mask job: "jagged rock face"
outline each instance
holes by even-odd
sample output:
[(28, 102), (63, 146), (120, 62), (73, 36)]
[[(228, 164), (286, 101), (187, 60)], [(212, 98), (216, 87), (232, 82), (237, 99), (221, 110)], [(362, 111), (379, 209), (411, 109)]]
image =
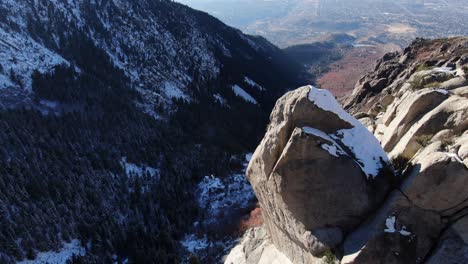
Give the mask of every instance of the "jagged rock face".
[[(374, 133), (402, 173), (403, 182), (378, 211), (345, 239), (343, 263), (420, 263), (424, 261), (428, 263), (467, 263), (468, 244), (462, 239), (468, 226), (465, 221), (458, 220), (466, 215), (468, 206), (468, 166), (467, 158), (468, 118), (467, 78), (468, 38), (455, 38), (450, 40), (422, 41), (416, 42), (401, 54), (395, 54), (381, 61), (376, 71), (364, 77), (349, 100), (347, 108), (362, 118), (360, 120)], [(401, 70), (388, 79), (387, 84), (377, 93), (369, 87), (364, 87), (361, 83), (370, 83), (386, 73), (389, 67)]]
[(388, 160), (385, 153), (370, 132), (340, 107), (332, 95), (327, 91), (308, 86), (291, 92), (279, 99), (271, 115), (271, 122), (264, 138), (251, 159), (247, 174), (263, 209), (266, 227), (274, 245), (294, 263), (310, 263), (319, 262), (325, 251), (338, 245), (342, 242), (344, 235), (358, 225), (368, 213), (376, 208), (390, 189), (392, 175), (388, 169)]

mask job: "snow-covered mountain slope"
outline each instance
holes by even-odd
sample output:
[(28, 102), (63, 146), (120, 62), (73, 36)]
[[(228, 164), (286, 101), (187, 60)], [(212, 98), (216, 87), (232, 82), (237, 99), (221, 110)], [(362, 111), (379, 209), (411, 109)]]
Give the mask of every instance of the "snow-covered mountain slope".
[[(239, 85), (246, 80), (253, 81), (269, 89), (284, 88), (294, 80), (292, 62), (278, 49), (262, 38), (245, 35), (239, 31), (225, 25), (211, 16), (170, 1), (76, 0), (57, 1), (15, 0), (5, 0), (0, 3), (0, 65), (0, 89), (11, 88), (31, 91), (31, 72), (36, 69), (42, 72), (52, 70), (54, 65), (74, 63), (79, 67), (82, 56), (90, 56), (80, 46), (80, 42), (89, 42), (98, 49), (102, 49), (113, 64), (124, 72), (130, 86), (139, 92), (143, 99), (139, 103), (145, 111), (156, 116), (160, 114), (154, 111), (155, 106), (170, 106), (173, 99), (188, 101), (196, 100), (195, 95), (197, 89), (206, 89), (207, 84), (215, 82), (221, 90), (226, 85)], [(245, 83), (245, 88), (255, 89), (250, 83)], [(272, 80), (271, 75), (278, 77), (279, 83)]]
[(0, 52), (0, 58), (3, 70), (1, 77), (0, 89), (3, 88), (18, 86), (22, 86), (28, 89), (32, 89), (31, 76), (34, 70), (37, 70), (43, 73), (53, 70), (54, 66), (61, 64), (69, 64), (65, 59), (56, 53), (51, 51), (28, 36), (22, 35), (16, 32), (8, 32), (4, 29), (0, 27), (0, 43), (1, 47)]
[(196, 192), (196, 197), (198, 206), (202, 212), (201, 217), (194, 222), (189, 233), (184, 236), (180, 243), (186, 249), (188, 254), (197, 256), (205, 263), (212, 263), (216, 261), (220, 261), (236, 243), (238, 230), (241, 221), (240, 216), (244, 216), (245, 212), (249, 211), (256, 200), (253, 190), (244, 174), (252, 154), (246, 154), (242, 170), (234, 173), (226, 177), (220, 178), (213, 175), (204, 177), (198, 184)]
[[(64, 259), (71, 257), (67, 245), (74, 241), (83, 243), (71, 261), (85, 263), (180, 263), (185, 253), (179, 243), (191, 230), (193, 222), (206, 217), (225, 222), (218, 214), (202, 215), (205, 209), (213, 207), (226, 216), (240, 217), (245, 201), (237, 207), (235, 198), (251, 190), (242, 175), (235, 175), (241, 166), (238, 156), (252, 150), (262, 135), (272, 106), (284, 90), (299, 85), (299, 67), (277, 48), (262, 38), (245, 35), (208, 15), (171, 1), (147, 0), (1, 0), (0, 5), (0, 153), (0, 190), (0, 217), (0, 263), (15, 263), (23, 260)], [(205, 175), (216, 175), (221, 183), (208, 196), (209, 200), (197, 199), (200, 189), (199, 184)], [(215, 258), (227, 249), (217, 248), (206, 253), (206, 258)], [(214, 202), (200, 207), (199, 201)], [(230, 189), (232, 196), (222, 194)], [(67, 254), (51, 254), (59, 251)]]

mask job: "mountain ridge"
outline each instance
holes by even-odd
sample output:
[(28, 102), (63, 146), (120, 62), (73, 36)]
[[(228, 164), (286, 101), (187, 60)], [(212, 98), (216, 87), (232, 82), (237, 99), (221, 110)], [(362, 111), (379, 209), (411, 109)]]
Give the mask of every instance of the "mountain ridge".
[[(149, 2), (145, 1), (95, 1), (43, 2), (23, 0), (25, 1), (3, 1), (1, 14), (4, 27), (14, 35), (29, 35), (34, 41), (24, 40), (34, 45), (42, 45), (46, 59), (48, 51), (55, 51), (59, 58), (55, 58), (54, 64), (76, 62), (80, 59), (70, 51), (75, 48), (69, 41), (74, 38), (81, 41), (85, 38), (97, 48), (101, 49), (116, 67), (124, 71), (133, 88), (144, 95), (142, 104), (151, 108), (160, 104), (170, 105), (171, 98), (190, 100), (193, 95), (188, 86), (198, 82), (202, 83), (219, 78), (221, 74), (235, 75), (235, 71), (230, 66), (235, 68), (240, 58), (249, 61), (255, 61), (264, 65), (254, 68), (247, 66), (246, 72), (256, 76), (246, 76), (252, 79), (263, 79), (257, 82), (268, 82), (262, 69), (279, 70), (278, 61), (288, 61), (281, 51), (260, 37), (245, 36), (239, 31), (224, 25), (218, 20), (200, 11), (196, 11), (182, 5), (168, 1)], [(32, 72), (31, 68), (25, 74), (17, 73), (22, 79), (27, 79)], [(241, 82), (244, 76), (236, 76), (236, 80), (229, 80)], [(27, 88), (31, 88), (30, 81), (25, 81)], [(271, 83), (263, 83), (264, 86), (271, 86)], [(176, 13), (181, 18), (175, 19)], [(170, 11), (163, 14), (164, 9)], [(146, 111), (155, 111), (145, 108)]]
[[(289, 60), (279, 49), (260, 37), (247, 36), (212, 17), (171, 1), (103, 1), (73, 0), (61, 1), (9, 0), (0, 2), (0, 143), (0, 216), (0, 263), (14, 263), (21, 260), (38, 260), (55, 255), (46, 252), (61, 251), (72, 263), (170, 263), (187, 261), (191, 253), (181, 243), (187, 234), (208, 233), (204, 221), (209, 209), (199, 203), (199, 189), (213, 181), (222, 183), (227, 188), (249, 187), (237, 173), (242, 170), (246, 155), (259, 140), (267, 121), (267, 114), (280, 94), (301, 82), (300, 66)], [(207, 188), (207, 199), (230, 201), (230, 210), (214, 224), (227, 230), (226, 235), (210, 234), (210, 239), (231, 241), (237, 236), (228, 225), (235, 225), (251, 202), (215, 196)], [(200, 260), (210, 262), (227, 249), (216, 245)], [(68, 255), (60, 249), (70, 250)]]

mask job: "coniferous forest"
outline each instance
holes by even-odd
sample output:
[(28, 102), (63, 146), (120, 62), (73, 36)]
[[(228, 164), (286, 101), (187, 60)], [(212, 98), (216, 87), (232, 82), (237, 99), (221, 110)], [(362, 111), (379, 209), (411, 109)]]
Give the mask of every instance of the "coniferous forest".
[[(145, 99), (121, 67), (117, 67), (103, 45), (98, 45), (86, 32), (103, 35), (109, 34), (95, 15), (109, 1), (97, 1), (99, 8), (93, 9), (89, 1), (83, 1), (82, 10), (87, 23), (84, 27), (66, 23), (67, 19), (52, 2), (44, 4), (47, 11), (28, 14), (27, 32), (32, 39), (64, 57), (70, 64), (57, 64), (47, 71), (35, 70), (30, 76), (31, 83), (30, 102), (16, 107), (3, 107), (0, 115), (0, 263), (14, 263), (19, 260), (34, 259), (38, 252), (59, 250), (63, 243), (79, 238), (87, 254), (70, 259), (71, 263), (121, 263), (127, 260), (131, 263), (177, 263), (181, 261), (182, 250), (178, 242), (200, 213), (194, 198), (194, 185), (208, 174), (225, 175), (241, 167), (241, 155), (252, 151), (261, 138), (268, 120), (268, 114), (277, 98), (285, 89), (299, 85), (298, 65), (280, 60), (281, 54), (264, 39), (258, 38), (256, 44), (274, 50), (248, 48), (237, 31), (226, 27), (208, 15), (168, 1), (150, 1), (153, 13), (176, 38), (182, 38), (192, 30), (188, 24), (170, 18), (181, 13), (192, 14), (208, 33), (226, 35), (226, 43), (238, 49), (229, 56), (224, 56), (218, 47), (212, 50), (223, 66), (216, 77), (205, 77), (196, 64), (190, 66), (192, 71), (191, 82), (186, 86), (192, 100), (172, 98), (170, 103), (154, 105), (152, 111), (161, 114), (160, 119), (143, 112), (138, 103)], [(260, 81), (268, 90), (253, 89), (248, 90), (261, 104), (252, 104), (235, 95), (231, 88), (232, 84), (242, 81), (246, 73)], [(130, 163), (158, 168), (158, 175), (128, 175), (121, 163), (123, 158)], [(0, 8), (0, 24), (12, 32), (22, 31), (9, 18), (11, 10)], [(52, 102), (57, 106), (54, 111), (46, 113), (39, 107), (43, 102)], [(213, 94), (220, 94), (229, 103), (229, 107), (213, 100)], [(27, 89), (13, 70), (10, 76), (21, 89)], [(38, 17), (45, 13), (50, 19), (47, 25)], [(0, 92), (0, 100), (7, 101), (6, 90)], [(59, 32), (59, 41), (52, 41), (50, 36)], [(7, 64), (1, 64), (0, 72), (6, 72), (9, 68)], [(129, 49), (122, 51), (129, 56), (136, 51)], [(149, 63), (142, 57), (140, 64)], [(135, 5), (147, 2), (138, 0)]]

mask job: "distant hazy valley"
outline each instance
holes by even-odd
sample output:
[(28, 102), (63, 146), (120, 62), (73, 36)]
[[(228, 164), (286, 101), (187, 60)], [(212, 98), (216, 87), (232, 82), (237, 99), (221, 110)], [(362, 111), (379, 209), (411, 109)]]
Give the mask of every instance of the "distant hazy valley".
[(347, 96), (361, 75), (372, 69), (374, 62), (388, 52), (399, 51), (408, 45), (417, 37), (430, 38), (448, 37), (468, 34), (468, 8), (464, 0), (417, 0), (398, 0), (394, 1), (372, 0), (275, 0), (266, 1), (246, 0), (229, 0), (225, 1), (209, 0), (178, 0), (180, 2), (213, 15), (229, 25), (239, 28), (246, 33), (263, 36), (299, 60), (312, 75), (312, 81), (319, 86), (325, 85), (337, 97)]
[(407, 45), (416, 37), (434, 38), (468, 34), (468, 8), (464, 0), (448, 0), (444, 1), (432, 0), (398, 0), (394, 1), (370, 0), (278, 0), (265, 1), (245, 0), (236, 1), (194, 0), (178, 0), (181, 2), (214, 15), (229, 25), (240, 28), (247, 33), (260, 35), (264, 36), (275, 44), (282, 47), (319, 41), (329, 33), (346, 33), (356, 37), (358, 42), (369, 41), (381, 43), (395, 43), (401, 45)]

